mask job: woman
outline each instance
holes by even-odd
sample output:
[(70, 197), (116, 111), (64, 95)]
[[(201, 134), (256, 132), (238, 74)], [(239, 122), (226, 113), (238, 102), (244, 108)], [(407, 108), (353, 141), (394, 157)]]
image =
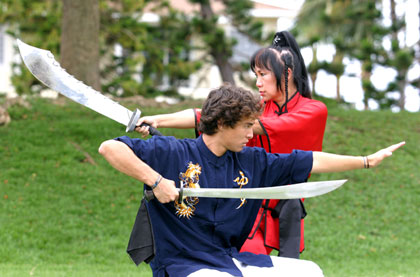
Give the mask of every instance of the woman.
[[(259, 121), (260, 130), (256, 130), (257, 134), (248, 146), (264, 147), (267, 152), (278, 153), (289, 153), (294, 149), (321, 151), (323, 138), (327, 117), (327, 108), (323, 103), (312, 99), (308, 83), (308, 74), (298, 46), (292, 35), (287, 32), (281, 32), (276, 34), (271, 47), (261, 49), (254, 54), (251, 60), (251, 68), (256, 75), (257, 79), (256, 85), (265, 104), (264, 111)], [(268, 254), (274, 249), (279, 250), (279, 256), (298, 258), (304, 248), (303, 233), (303, 218), (306, 214), (301, 200), (271, 200), (264, 202), (249, 238), (242, 247), (242, 251), (264, 254)]]
[[(321, 151), (327, 116), (327, 108), (323, 103), (311, 99), (311, 94), (308, 82), (308, 74), (298, 46), (293, 36), (287, 30), (276, 34), (270, 47), (261, 49), (254, 54), (251, 60), (251, 67), (257, 78), (256, 85), (265, 104), (263, 114), (253, 128), (254, 136), (247, 146), (263, 147), (267, 152), (278, 153), (289, 153), (294, 149)], [(300, 252), (304, 249), (301, 228), (301, 219), (305, 214), (303, 206), (300, 200), (289, 200), (275, 201), (271, 200), (264, 203), (260, 211), (249, 239), (245, 243), (242, 250), (258, 254), (268, 254), (274, 249), (279, 249), (279, 256), (298, 258)], [(193, 128), (199, 122), (201, 114), (199, 110), (186, 110), (174, 114), (160, 115), (141, 118), (137, 124), (148, 123), (155, 127)], [(144, 135), (148, 134), (147, 127), (140, 127), (136, 130)]]

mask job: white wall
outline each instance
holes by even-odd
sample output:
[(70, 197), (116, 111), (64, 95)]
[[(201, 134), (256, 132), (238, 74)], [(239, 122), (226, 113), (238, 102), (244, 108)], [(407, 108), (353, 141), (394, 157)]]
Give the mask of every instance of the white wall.
[(9, 97), (15, 95), (15, 91), (12, 85), (10, 80), (11, 76), (11, 66), (13, 61), (16, 54), (14, 50), (14, 39), (10, 36), (5, 33), (4, 27), (0, 26), (0, 94), (8, 94)]

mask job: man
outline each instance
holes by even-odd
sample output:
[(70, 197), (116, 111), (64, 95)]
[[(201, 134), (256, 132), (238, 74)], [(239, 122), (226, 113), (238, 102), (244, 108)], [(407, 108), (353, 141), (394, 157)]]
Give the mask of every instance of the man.
[[(290, 153), (295, 149), (317, 151), (322, 151), (322, 147), (328, 112), (326, 107), (322, 102), (312, 99), (307, 70), (299, 46), (292, 34), (286, 31), (275, 33), (271, 46), (260, 49), (254, 53), (250, 61), (250, 67), (256, 77), (256, 86), (264, 103), (264, 110), (253, 128), (254, 136), (246, 146), (261, 147), (271, 153)], [(287, 199), (281, 200), (271, 199), (263, 202), (253, 228), (240, 251), (269, 255), (273, 249), (278, 250), (278, 256), (294, 258), (298, 258), (305, 247), (304, 240), (304, 219), (306, 212), (303, 203), (304, 199)], [(192, 109), (176, 113), (147, 116), (139, 119), (138, 125), (144, 122), (156, 127), (179, 128), (195, 128), (196, 133), (201, 114), (200, 109)], [(135, 130), (145, 135), (149, 135), (148, 127), (139, 127)]]
[(262, 201), (261, 200), (201, 198), (189, 197), (178, 200), (178, 192), (176, 187), (233, 188), (237, 189), (298, 183), (304, 181), (309, 173), (342, 171), (378, 165), (381, 161), (404, 143), (391, 146), (367, 157), (342, 156), (318, 152), (294, 151), (290, 154), (268, 154), (263, 149), (244, 147), (253, 136), (252, 127), (261, 110), (260, 100), (249, 91), (230, 86), (223, 86), (210, 92), (203, 106), (199, 129), (202, 134), (199, 138), (178, 140), (172, 137), (154, 137), (148, 140), (134, 139), (122, 137), (102, 143), (98, 150), (114, 168), (145, 183), (145, 189), (152, 189), (156, 198), (146, 204), (151, 221), (156, 250), (156, 254), (151, 263), (154, 276), (207, 276), (253, 276), (260, 274), (286, 276), (322, 276), (322, 270), (314, 263), (309, 261), (264, 255), (257, 255), (247, 252), (238, 253), (252, 227)]

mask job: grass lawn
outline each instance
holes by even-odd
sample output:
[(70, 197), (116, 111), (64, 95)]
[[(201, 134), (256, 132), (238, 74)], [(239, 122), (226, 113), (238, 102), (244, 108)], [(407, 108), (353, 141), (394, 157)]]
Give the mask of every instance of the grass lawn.
[[(0, 276), (152, 276), (147, 264), (136, 267), (125, 252), (132, 226), (142, 194), (142, 184), (116, 171), (96, 151), (102, 141), (125, 134), (125, 127), (75, 103), (65, 101), (57, 105), (48, 100), (30, 99), (31, 107), (12, 106), (9, 110), (13, 121), (8, 125), (0, 128)], [(305, 200), (308, 216), (306, 222), (306, 249), (301, 258), (316, 261), (328, 276), (420, 276), (420, 268), (417, 255), (420, 244), (417, 235), (420, 224), (418, 219), (420, 198), (420, 172), (418, 164), (420, 157), (420, 117), (418, 113), (364, 112), (330, 107), (324, 143), (324, 151), (355, 155), (365, 155), (404, 139), (408, 143), (376, 169), (330, 174), (314, 175), (310, 180), (337, 179), (350, 179), (343, 187), (327, 195)], [(185, 104), (169, 107), (145, 107), (142, 113), (147, 114), (175, 111), (192, 105)], [(161, 129), (163, 135), (173, 135), (180, 138), (194, 136), (193, 130), (179, 130)], [(136, 104), (132, 103), (127, 106), (134, 109)], [(129, 135), (140, 137), (136, 132)]]

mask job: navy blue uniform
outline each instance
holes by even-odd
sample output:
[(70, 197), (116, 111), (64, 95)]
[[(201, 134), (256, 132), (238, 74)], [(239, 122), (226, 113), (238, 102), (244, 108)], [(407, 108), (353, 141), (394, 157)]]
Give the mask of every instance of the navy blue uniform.
[[(155, 256), (151, 263), (154, 276), (165, 276), (165, 271), (172, 276), (185, 276), (202, 268), (218, 269), (240, 277), (241, 273), (233, 263), (232, 256), (245, 264), (264, 267), (273, 265), (268, 255), (257, 255), (247, 252), (239, 253), (239, 250), (250, 232), (261, 204), (261, 200), (202, 198), (189, 197), (183, 200), (182, 205), (175, 203), (162, 204), (156, 200), (151, 201), (146, 204), (151, 221), (156, 250)], [(312, 168), (312, 152), (295, 150), (290, 154), (267, 154), (264, 149), (246, 147), (240, 152), (227, 151), (223, 156), (217, 157), (205, 145), (202, 138), (178, 140), (172, 137), (155, 136), (148, 140), (134, 139), (124, 137), (116, 138), (129, 146), (137, 156), (164, 177), (175, 181), (177, 187), (225, 188), (234, 188), (241, 189), (298, 183), (305, 181)], [(144, 189), (151, 189), (147, 185)]]

